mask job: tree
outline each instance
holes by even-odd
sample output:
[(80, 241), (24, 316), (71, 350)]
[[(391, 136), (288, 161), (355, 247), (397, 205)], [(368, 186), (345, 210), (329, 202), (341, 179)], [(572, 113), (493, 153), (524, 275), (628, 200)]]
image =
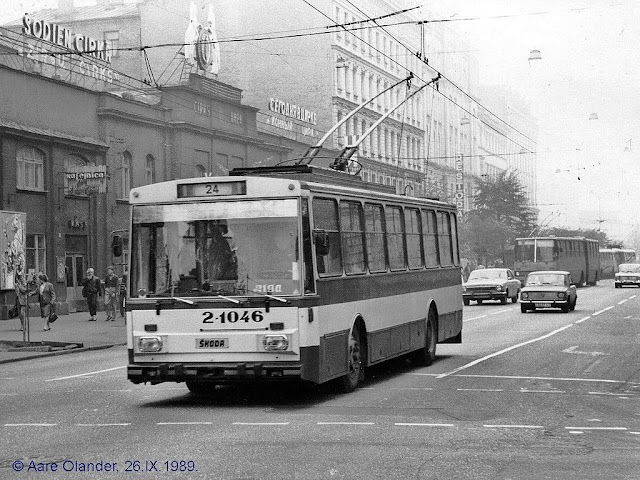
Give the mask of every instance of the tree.
[(511, 263), (506, 259), (508, 251), (512, 248), (516, 237), (526, 237), (535, 227), (535, 215), (532, 209), (528, 206), (524, 188), (519, 182), (515, 172), (504, 172), (494, 178), (488, 178), (478, 183), (478, 191), (474, 198), (474, 209), (465, 214), (461, 223), (460, 236), (462, 253), (469, 256), (472, 262), (481, 263), (485, 265)]

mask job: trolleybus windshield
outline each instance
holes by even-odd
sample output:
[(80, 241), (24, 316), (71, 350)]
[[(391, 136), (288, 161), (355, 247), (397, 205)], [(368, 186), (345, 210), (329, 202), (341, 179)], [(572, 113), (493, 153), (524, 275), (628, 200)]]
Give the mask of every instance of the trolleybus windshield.
[(133, 207), (132, 247), (130, 280), (132, 296), (194, 296), (266, 294), (271, 295), (298, 295), (302, 291), (298, 239), (298, 207), (296, 199), (190, 203), (167, 205), (142, 205)]

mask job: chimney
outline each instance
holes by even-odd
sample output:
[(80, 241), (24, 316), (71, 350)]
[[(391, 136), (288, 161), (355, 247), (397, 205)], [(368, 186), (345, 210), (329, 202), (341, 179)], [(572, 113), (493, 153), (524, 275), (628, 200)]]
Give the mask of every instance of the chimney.
[(74, 9), (74, 0), (58, 0), (58, 9), (59, 11), (64, 13), (69, 12)]

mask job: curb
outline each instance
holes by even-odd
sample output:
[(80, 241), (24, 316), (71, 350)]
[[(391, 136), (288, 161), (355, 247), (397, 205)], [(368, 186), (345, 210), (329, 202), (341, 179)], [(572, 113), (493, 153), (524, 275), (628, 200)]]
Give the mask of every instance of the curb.
[(22, 357), (0, 360), (0, 364), (12, 363), (15, 362), (45, 357), (61, 355), (82, 352), (107, 349), (116, 346), (123, 346), (127, 343), (117, 343), (115, 344), (106, 344), (72, 349), (38, 353), (36, 354)]

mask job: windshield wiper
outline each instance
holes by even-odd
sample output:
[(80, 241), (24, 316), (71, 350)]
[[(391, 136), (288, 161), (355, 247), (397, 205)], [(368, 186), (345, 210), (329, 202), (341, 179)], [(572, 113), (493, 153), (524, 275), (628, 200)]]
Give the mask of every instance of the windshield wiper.
[(177, 302), (181, 302), (192, 306), (196, 306), (196, 302), (186, 299), (178, 297), (164, 297), (160, 298), (156, 298), (156, 304), (155, 302), (156, 310), (156, 314), (158, 315), (160, 314), (161, 306), (164, 304), (174, 304)]
[(216, 296), (223, 299), (231, 302), (237, 304), (241, 303), (239, 300), (224, 296), (225, 295), (217, 294)]

